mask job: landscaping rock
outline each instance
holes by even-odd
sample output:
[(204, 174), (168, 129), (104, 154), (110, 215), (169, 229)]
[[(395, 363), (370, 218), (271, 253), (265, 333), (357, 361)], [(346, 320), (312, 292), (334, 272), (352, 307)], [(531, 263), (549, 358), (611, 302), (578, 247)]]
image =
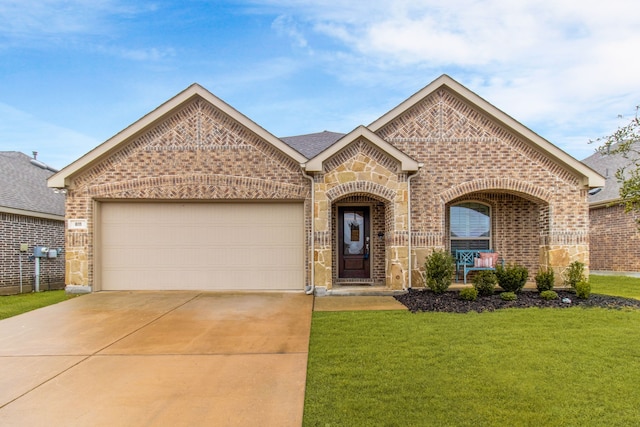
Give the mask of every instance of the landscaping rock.
[[(556, 291), (559, 299), (545, 300), (541, 298), (538, 292), (530, 291), (524, 291), (520, 293), (515, 301), (502, 301), (499, 293), (489, 296), (480, 296), (474, 301), (466, 301), (461, 299), (456, 291), (448, 291), (441, 294), (436, 294), (430, 290), (416, 290), (410, 289), (406, 294), (398, 295), (394, 297), (412, 312), (425, 311), (442, 312), (465, 313), (470, 311), (483, 312), (506, 308), (527, 308), (531, 307), (546, 308), (565, 308), (577, 306), (584, 307), (597, 307), (611, 309), (633, 308), (640, 309), (640, 300), (630, 299), (621, 297), (593, 294), (586, 300), (576, 298), (575, 292), (567, 291)], [(572, 303), (564, 303), (563, 299), (569, 299)]]

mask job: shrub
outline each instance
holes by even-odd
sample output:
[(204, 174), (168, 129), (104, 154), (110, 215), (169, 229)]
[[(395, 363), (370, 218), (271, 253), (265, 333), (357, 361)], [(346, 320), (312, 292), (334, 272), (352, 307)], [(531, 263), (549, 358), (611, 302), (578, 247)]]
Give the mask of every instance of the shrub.
[(473, 286), (479, 295), (484, 296), (488, 296), (493, 294), (497, 283), (497, 278), (495, 274), (491, 271), (487, 270), (483, 270), (478, 273), (473, 279)]
[(504, 291), (509, 292), (519, 293), (526, 283), (528, 276), (528, 270), (523, 266), (516, 264), (511, 265), (507, 265), (507, 267), (503, 267), (502, 265), (498, 265), (495, 273), (500, 286)]
[(554, 271), (550, 268), (545, 269), (547, 270), (540, 269), (536, 275), (535, 278), (537, 290), (540, 292), (548, 291), (553, 289), (555, 280), (554, 275)]
[(455, 273), (455, 261), (451, 254), (444, 250), (437, 250), (428, 256), (425, 262), (425, 271), (424, 275), (427, 286), (436, 293), (441, 293), (447, 290), (451, 283), (453, 274)]
[(504, 301), (514, 301), (518, 298), (517, 297), (516, 293), (512, 292), (502, 292), (500, 295), (501, 299)]
[(474, 301), (476, 300), (478, 295), (478, 291), (474, 288), (472, 287), (470, 288), (465, 288), (460, 291), (459, 296), (462, 300), (470, 301)]
[(585, 281), (584, 270), (585, 264), (578, 261), (573, 261), (569, 266), (565, 272), (564, 285), (575, 289), (577, 284), (581, 281)]
[(555, 291), (551, 290), (545, 290), (540, 292), (540, 297), (545, 300), (551, 300), (556, 299), (558, 298), (558, 294)]
[(588, 299), (590, 295), (591, 291), (591, 287), (589, 282), (585, 280), (580, 280), (582, 281), (577, 282), (575, 286), (576, 296), (579, 298), (584, 299)]

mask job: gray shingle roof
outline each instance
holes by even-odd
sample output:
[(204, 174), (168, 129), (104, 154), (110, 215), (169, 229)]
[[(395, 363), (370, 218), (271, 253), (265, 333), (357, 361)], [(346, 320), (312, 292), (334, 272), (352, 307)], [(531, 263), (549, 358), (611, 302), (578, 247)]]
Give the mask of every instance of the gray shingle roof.
[(297, 136), (284, 137), (280, 138), (285, 143), (308, 158), (312, 158), (333, 144), (346, 134), (326, 131), (321, 132)]
[(53, 189), (47, 187), (47, 178), (56, 171), (39, 162), (33, 163), (31, 157), (19, 152), (5, 151), (0, 153), (0, 207), (18, 209), (33, 212), (64, 216), (65, 210), (65, 194), (55, 194)]
[[(605, 177), (606, 181), (605, 185), (601, 191), (589, 197), (589, 203), (595, 203), (620, 199), (619, 193), (620, 185), (615, 176), (617, 170), (630, 164), (629, 160), (624, 158), (619, 154), (602, 154), (597, 152), (592, 155), (582, 161), (582, 162), (596, 171)], [(613, 144), (610, 149), (615, 149), (618, 144)]]

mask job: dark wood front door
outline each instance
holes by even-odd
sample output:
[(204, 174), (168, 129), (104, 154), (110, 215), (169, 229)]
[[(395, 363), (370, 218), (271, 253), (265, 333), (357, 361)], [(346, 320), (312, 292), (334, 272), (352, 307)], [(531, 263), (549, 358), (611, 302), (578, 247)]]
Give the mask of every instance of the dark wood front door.
[(365, 206), (361, 206), (349, 207), (346, 206), (338, 208), (338, 252), (339, 278), (370, 278), (370, 216), (369, 207)]

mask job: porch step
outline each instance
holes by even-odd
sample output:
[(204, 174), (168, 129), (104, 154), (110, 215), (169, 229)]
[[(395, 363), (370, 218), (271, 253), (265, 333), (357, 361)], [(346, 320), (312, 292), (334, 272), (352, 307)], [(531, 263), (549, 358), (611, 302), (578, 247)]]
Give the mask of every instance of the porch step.
[(407, 292), (406, 290), (395, 290), (380, 286), (372, 286), (364, 285), (360, 286), (356, 285), (334, 285), (332, 289), (326, 291), (325, 295), (328, 296), (390, 296), (403, 294)]

